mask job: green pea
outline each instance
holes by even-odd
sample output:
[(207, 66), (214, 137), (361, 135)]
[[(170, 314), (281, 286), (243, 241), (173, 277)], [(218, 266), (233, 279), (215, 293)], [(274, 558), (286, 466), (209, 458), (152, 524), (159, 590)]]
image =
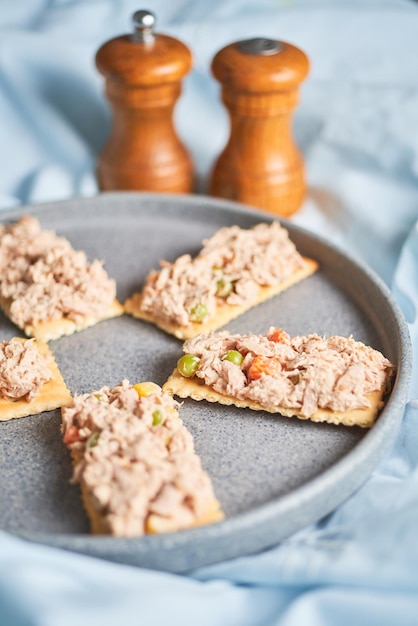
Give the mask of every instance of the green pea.
[(99, 437), (100, 437), (100, 432), (98, 431), (96, 431), (92, 433), (92, 434), (88, 439), (86, 443), (86, 448), (89, 449), (97, 445)]
[(222, 358), (223, 360), (227, 360), (238, 366), (242, 364), (243, 360), (243, 356), (242, 355), (239, 351), (233, 350), (229, 350)]
[(193, 377), (197, 370), (199, 365), (200, 360), (197, 356), (190, 354), (186, 354), (180, 358), (177, 363), (177, 367), (180, 374), (185, 377)]
[(216, 295), (219, 297), (226, 298), (232, 291), (233, 287), (232, 282), (223, 278), (222, 278), (218, 280), (217, 279), (216, 287), (217, 285)]
[(162, 424), (164, 420), (164, 415), (162, 411), (157, 409), (157, 410), (154, 411), (152, 415), (153, 419), (152, 425), (154, 426), (158, 426)]
[(198, 303), (191, 309), (190, 314), (190, 319), (193, 321), (199, 322), (201, 321), (207, 316), (208, 312), (207, 307), (206, 305), (202, 303)]

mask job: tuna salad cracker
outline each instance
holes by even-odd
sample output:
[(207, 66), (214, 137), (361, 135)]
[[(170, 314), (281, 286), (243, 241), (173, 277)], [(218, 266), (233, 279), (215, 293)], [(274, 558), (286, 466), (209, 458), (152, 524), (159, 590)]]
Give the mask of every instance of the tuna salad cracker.
[(273, 413), (321, 422), (351, 426), (371, 427), (383, 405), (383, 398), (388, 391), (394, 368), (389, 360), (378, 351), (350, 337), (333, 336), (326, 338), (315, 334), (291, 337), (284, 330), (271, 327), (266, 335), (241, 335), (222, 332), (199, 335), (186, 341), (183, 346), (184, 355), (179, 359), (177, 367), (163, 388), (170, 393), (183, 398), (187, 397)]
[(222, 228), (211, 237), (203, 242), (203, 247), (195, 259), (185, 253), (172, 263), (162, 261), (160, 270), (150, 272), (140, 293), (136, 293), (125, 302), (125, 310), (134, 316), (152, 323), (180, 339), (191, 338), (198, 334), (216, 330), (254, 306), (279, 293), (313, 273), (318, 267), (316, 262), (300, 255), (285, 229), (275, 220), (272, 224), (261, 223), (250, 229), (243, 229), (235, 225)]
[(129, 537), (141, 536), (147, 533), (164, 533), (218, 521), (223, 518), (219, 503), (215, 497), (210, 480), (194, 450), (193, 440), (178, 414), (178, 403), (155, 383), (139, 383), (133, 386), (125, 379), (115, 388), (104, 387), (93, 393), (75, 396), (72, 404), (62, 410), (62, 423), (63, 441), (70, 448), (74, 464), (73, 481), (80, 484), (86, 510), (90, 518), (92, 533)]
[(63, 380), (53, 356), (46, 344), (29, 339), (14, 338), (8, 341), (0, 341), (0, 421), (5, 421), (15, 418), (23, 417), (59, 408), (71, 401), (70, 393)]
[(100, 261), (95, 260), (90, 264), (84, 252), (74, 250), (67, 239), (57, 236), (55, 232), (42, 229), (38, 220), (30, 216), (25, 216), (10, 225), (0, 225), (0, 306), (9, 318), (30, 337), (45, 341), (56, 339), (91, 326), (102, 320), (122, 314), (123, 309), (116, 299), (116, 288), (115, 281), (109, 278)]

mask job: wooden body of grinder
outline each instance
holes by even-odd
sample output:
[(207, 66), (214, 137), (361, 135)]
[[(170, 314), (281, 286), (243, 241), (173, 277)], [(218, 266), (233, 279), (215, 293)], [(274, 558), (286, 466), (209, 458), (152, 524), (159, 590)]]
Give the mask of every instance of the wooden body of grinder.
[(188, 48), (181, 42), (171, 37), (153, 32), (155, 16), (147, 11), (137, 11), (133, 16), (134, 32), (130, 35), (119, 36), (103, 44), (96, 53), (96, 66), (106, 80), (106, 95), (112, 109), (113, 121), (109, 137), (99, 157), (97, 168), (98, 183), (101, 190), (145, 190), (159, 192), (188, 193), (193, 189), (193, 165), (190, 155), (175, 132), (173, 121), (173, 109), (181, 91), (181, 80), (191, 69), (192, 57)]
[(211, 194), (239, 201), (287, 218), (297, 210), (303, 202), (306, 190), (303, 159), (293, 139), (291, 126), (293, 110), (298, 103), (298, 87), (310, 70), (307, 56), (299, 49), (287, 43), (261, 38), (257, 38), (230, 44), (217, 53), (212, 62), (212, 73), (221, 84), (223, 101), (229, 112), (231, 125), (229, 141), (213, 167), (209, 190)]

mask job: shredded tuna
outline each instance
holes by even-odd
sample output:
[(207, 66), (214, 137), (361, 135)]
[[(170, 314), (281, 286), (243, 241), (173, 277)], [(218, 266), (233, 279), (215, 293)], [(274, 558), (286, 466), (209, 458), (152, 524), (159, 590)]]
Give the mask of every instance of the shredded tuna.
[(0, 225), (0, 301), (8, 306), (7, 313), (13, 322), (22, 328), (29, 324), (37, 324), (43, 321), (65, 317), (77, 323), (86, 316), (95, 316), (111, 305), (116, 295), (116, 283), (109, 278), (100, 261), (95, 260), (90, 264), (84, 252), (74, 250), (69, 241), (62, 237), (58, 237), (53, 231), (42, 230), (39, 221), (30, 216), (25, 216), (11, 225)]
[(83, 481), (110, 533), (121, 536), (140, 536), (147, 532), (147, 525), (150, 515), (175, 520), (177, 528), (186, 528), (207, 512), (215, 498), (210, 480), (194, 450), (192, 436), (183, 424), (177, 412), (178, 403), (168, 394), (160, 390), (145, 397), (140, 397), (134, 387), (126, 379), (113, 389), (105, 387), (94, 393), (74, 396), (72, 405), (62, 409), (62, 428), (65, 442), (80, 455), (81, 461), (75, 466), (73, 481), (78, 482)]
[(48, 357), (40, 353), (37, 348), (34, 340), (21, 341), (16, 339), (8, 341), (4, 341), (0, 343), (0, 397), (7, 400), (15, 400), (24, 399), (29, 402), (36, 397), (44, 383), (50, 380), (52, 376), (48, 365), (49, 361)]
[(187, 326), (192, 322), (206, 321), (213, 316), (219, 302), (231, 305), (241, 305), (254, 300), (262, 287), (278, 284), (293, 274), (295, 270), (303, 267), (305, 262), (288, 236), (288, 231), (277, 222), (261, 223), (250, 229), (243, 229), (237, 226), (225, 227), (216, 232), (211, 238), (203, 241), (203, 246), (197, 257), (193, 258), (189, 255), (183, 255), (172, 263), (162, 262), (160, 270), (151, 272), (148, 276), (143, 289), (141, 307), (142, 311), (152, 314), (153, 318), (183, 326)]
[[(319, 408), (337, 411), (347, 411), (369, 406), (367, 395), (375, 391), (388, 389), (393, 371), (393, 364), (378, 351), (350, 337), (333, 336), (326, 338), (315, 334), (291, 337), (282, 330), (270, 328), (267, 335), (233, 335), (226, 331), (198, 336), (185, 342), (183, 346), (184, 353), (196, 355), (200, 360), (195, 375), (216, 391), (238, 398), (253, 400), (267, 407), (282, 407), (296, 409), (302, 416), (311, 417)], [(237, 365), (224, 358), (229, 350), (239, 351), (243, 358), (242, 365)]]

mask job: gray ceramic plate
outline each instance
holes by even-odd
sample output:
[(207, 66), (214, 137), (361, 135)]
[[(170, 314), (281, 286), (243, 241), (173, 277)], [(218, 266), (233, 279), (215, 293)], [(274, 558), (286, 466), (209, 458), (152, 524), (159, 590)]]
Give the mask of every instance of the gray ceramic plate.
[[(211, 478), (226, 515), (225, 521), (215, 525), (167, 535), (125, 540), (90, 536), (77, 486), (70, 485), (71, 464), (68, 452), (61, 441), (59, 410), (0, 424), (0, 528), (31, 540), (127, 564), (178, 572), (265, 549), (332, 511), (364, 482), (391, 447), (403, 416), (411, 365), (411, 354), (407, 328), (385, 285), (370, 272), (322, 240), (287, 223), (292, 239), (303, 253), (320, 261), (321, 271), (286, 292), (257, 307), (227, 326), (233, 332), (265, 332), (270, 325), (283, 326), (290, 334), (349, 334), (383, 351), (397, 366), (395, 386), (384, 410), (371, 431), (313, 423), (205, 403), (183, 402), (182, 417), (194, 436), (196, 448)], [(75, 247), (86, 250), (90, 258), (103, 258), (109, 274), (117, 280), (120, 301), (140, 287), (147, 272), (162, 259), (173, 260), (183, 252), (197, 253), (202, 240), (224, 225), (238, 224), (246, 228), (273, 217), (230, 203), (199, 196), (177, 197), (126, 193), (21, 208), (1, 213), (2, 221), (15, 220), (24, 212), (38, 216), (43, 226), (68, 237)], [(115, 385), (126, 377), (132, 382), (145, 379), (163, 384), (181, 353), (181, 343), (148, 324), (126, 315), (50, 344), (71, 392), (86, 392), (104, 385)], [(17, 330), (4, 316), (0, 316), (1, 337), (10, 338)]]

